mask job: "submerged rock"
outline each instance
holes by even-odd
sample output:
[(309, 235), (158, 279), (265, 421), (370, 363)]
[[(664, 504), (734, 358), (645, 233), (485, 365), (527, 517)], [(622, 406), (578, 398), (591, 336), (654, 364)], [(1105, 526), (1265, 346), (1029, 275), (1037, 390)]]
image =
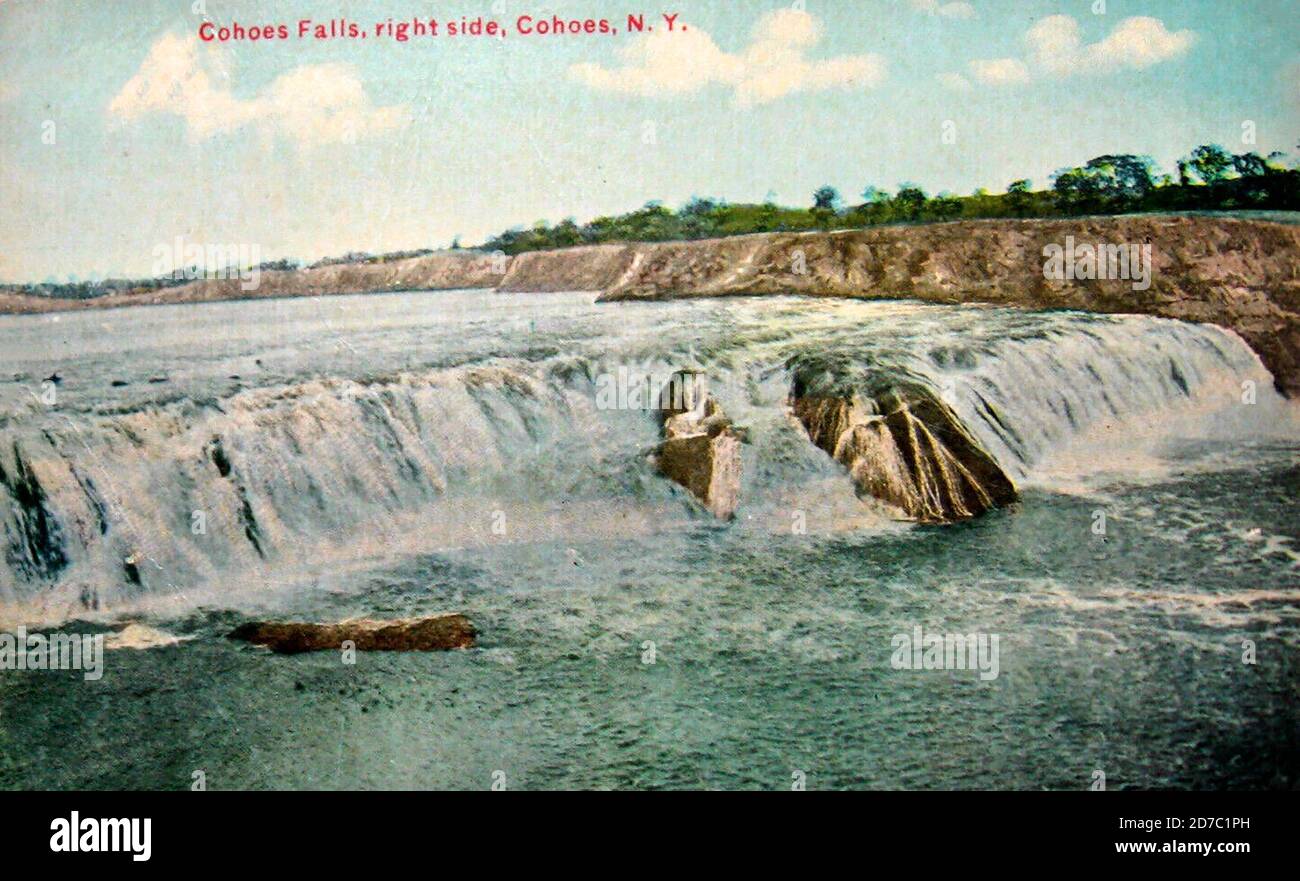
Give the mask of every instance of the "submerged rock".
[(461, 613), (442, 613), (422, 618), (385, 620), (359, 619), (330, 624), (295, 622), (251, 622), (241, 625), (229, 634), (230, 638), (268, 647), (277, 652), (289, 654), (302, 652), (341, 649), (344, 641), (351, 641), (359, 651), (432, 651), (474, 647), (477, 633), (472, 623)]
[(685, 488), (718, 519), (729, 520), (734, 517), (738, 504), (742, 464), (740, 451), (741, 435), (706, 388), (701, 375), (679, 371), (660, 392), (659, 408), (663, 441), (656, 454), (657, 466), (662, 474)]
[(860, 392), (832, 382), (827, 375), (797, 370), (791, 402), (792, 410), (814, 443), (848, 469), (860, 495), (872, 496), (903, 510), (910, 517), (926, 523), (945, 523), (968, 519), (1016, 500), (1015, 486), (994, 458), (981, 447), (950, 408), (922, 383), (906, 380), (873, 383)]

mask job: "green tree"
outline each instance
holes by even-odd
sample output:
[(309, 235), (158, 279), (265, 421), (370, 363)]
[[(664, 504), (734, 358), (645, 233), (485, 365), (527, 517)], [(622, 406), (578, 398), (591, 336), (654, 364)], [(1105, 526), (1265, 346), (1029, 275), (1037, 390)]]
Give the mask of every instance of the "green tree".
[(927, 197), (924, 190), (917, 185), (909, 183), (902, 183), (897, 194), (892, 201), (896, 212), (901, 219), (914, 221), (919, 219), (927, 201)]
[(955, 219), (961, 216), (963, 208), (961, 201), (950, 193), (944, 191), (928, 203), (928, 209), (938, 220), (947, 221)]
[(1066, 213), (1077, 214), (1100, 210), (1101, 206), (1101, 198), (1099, 184), (1095, 176), (1091, 175), (1081, 167), (1057, 170), (1052, 176), (1055, 198), (1057, 207)]
[(837, 190), (830, 186), (823, 186), (813, 193), (813, 204), (811, 213), (818, 226), (825, 228), (829, 227), (832, 219), (836, 216), (840, 203), (840, 196)]
[(837, 210), (840, 203), (840, 196), (838, 192), (834, 187), (828, 186), (824, 186), (816, 190), (813, 196), (813, 210), (826, 210), (833, 211)]
[(886, 191), (873, 185), (868, 185), (862, 193), (863, 204), (876, 204), (890, 200), (890, 194)]
[(1224, 179), (1231, 168), (1233, 157), (1219, 145), (1202, 145), (1194, 149), (1186, 161), (1188, 166), (1201, 182), (1208, 185), (1212, 185)]
[(865, 224), (871, 224), (888, 222), (892, 216), (890, 192), (869, 184), (862, 192), (863, 202), (852, 210), (856, 221)]
[(1030, 179), (1020, 179), (1010, 183), (1007, 188), (1006, 201), (1012, 212), (1021, 218), (1027, 214), (1032, 201), (1031, 189), (1032, 185)]
[(578, 245), (583, 243), (584, 238), (574, 219), (570, 217), (562, 221), (551, 230), (550, 239), (553, 247), (569, 247)]
[(678, 218), (681, 223), (685, 237), (694, 239), (707, 237), (714, 234), (717, 229), (716, 213), (723, 207), (721, 202), (705, 198), (694, 197), (678, 211)]
[(1127, 154), (1114, 154), (1094, 158), (1083, 166), (1058, 171), (1053, 176), (1058, 207), (1069, 213), (1081, 213), (1128, 210), (1139, 207), (1155, 188), (1154, 162), (1150, 157)]
[(1263, 176), (1269, 173), (1270, 169), (1266, 160), (1254, 152), (1249, 152), (1232, 156), (1231, 163), (1233, 170), (1242, 177)]
[(1137, 206), (1155, 187), (1154, 171), (1155, 163), (1150, 157), (1127, 154), (1116, 154), (1093, 158), (1084, 168), (1099, 178), (1103, 195), (1109, 207), (1120, 209)]

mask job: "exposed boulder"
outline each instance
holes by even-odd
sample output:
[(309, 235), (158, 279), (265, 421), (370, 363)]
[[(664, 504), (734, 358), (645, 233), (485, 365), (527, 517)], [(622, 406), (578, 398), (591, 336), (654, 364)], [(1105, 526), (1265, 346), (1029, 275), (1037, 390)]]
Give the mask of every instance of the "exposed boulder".
[(295, 622), (251, 622), (241, 625), (229, 634), (230, 638), (265, 646), (279, 653), (293, 654), (302, 652), (340, 649), (345, 641), (351, 641), (359, 651), (433, 651), (474, 647), (477, 633), (473, 625), (464, 615), (457, 613), (443, 613), (420, 618), (385, 620), (359, 619), (330, 624)]
[(796, 372), (790, 407), (814, 443), (848, 469), (860, 495), (872, 496), (903, 510), (910, 517), (924, 523), (945, 523), (968, 519), (1016, 500), (1014, 485), (993, 457), (979, 445), (952, 410), (934, 392), (918, 381), (905, 380), (868, 383), (861, 390), (837, 380), (832, 373), (806, 367)]
[(657, 466), (664, 475), (685, 488), (718, 519), (729, 520), (734, 517), (738, 504), (742, 465), (740, 447), (742, 435), (708, 391), (701, 375), (683, 371), (675, 374), (660, 392), (659, 405), (662, 441), (656, 455)]

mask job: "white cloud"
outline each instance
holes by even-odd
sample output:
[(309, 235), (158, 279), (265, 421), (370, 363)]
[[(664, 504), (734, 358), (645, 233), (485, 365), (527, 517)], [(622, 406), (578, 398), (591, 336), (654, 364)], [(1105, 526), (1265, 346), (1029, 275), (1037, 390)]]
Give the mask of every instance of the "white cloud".
[(956, 73), (942, 73), (937, 76), (938, 81), (947, 88), (954, 91), (963, 92), (970, 92), (973, 88), (971, 82), (963, 75)]
[(201, 47), (197, 38), (166, 34), (154, 43), (138, 71), (108, 104), (109, 118), (123, 124), (154, 113), (175, 114), (185, 120), (188, 138), (194, 141), (252, 125), (271, 135), (282, 135), (302, 145), (349, 142), (403, 127), (410, 121), (410, 112), (404, 105), (373, 107), (353, 67), (345, 64), (304, 65), (279, 76), (260, 94), (246, 100), (232, 93), (221, 50)]
[(372, 107), (363, 85), (352, 68), (344, 64), (320, 64), (299, 67), (277, 78), (268, 88), (260, 100), (268, 117), (282, 132), (301, 140), (314, 143), (338, 143), (362, 139), (405, 127), (411, 120), (409, 109), (402, 105)]
[(573, 64), (569, 69), (570, 78), (599, 90), (650, 97), (670, 97), (694, 93), (716, 83), (733, 88), (736, 104), (743, 107), (770, 102), (794, 93), (838, 88), (843, 90), (872, 88), (885, 78), (885, 60), (874, 54), (844, 56), (818, 61), (804, 57), (821, 40), (820, 22), (804, 11), (783, 8), (763, 15), (754, 29), (750, 45), (737, 54), (723, 51), (706, 32), (693, 28), (672, 31), (658, 30), (641, 36), (621, 51), (621, 66), (607, 67), (592, 63)]
[[(1028, 52), (1027, 62), (1011, 58), (975, 60), (969, 63), (971, 74), (980, 83), (992, 86), (1013, 86), (1031, 82), (1036, 72), (1059, 76), (1109, 73), (1126, 68), (1144, 69), (1182, 55), (1194, 44), (1197, 35), (1189, 30), (1170, 32), (1160, 20), (1148, 17), (1133, 17), (1123, 20), (1103, 40), (1085, 45), (1081, 39), (1079, 22), (1067, 15), (1053, 15), (1039, 21), (1028, 30), (1024, 37)], [(959, 74), (945, 74), (939, 78), (951, 88), (963, 88), (957, 80), (966, 80)]]
[(714, 82), (735, 83), (743, 76), (743, 65), (739, 59), (722, 51), (704, 31), (691, 29), (683, 33), (653, 32), (629, 45), (622, 53), (623, 65), (618, 68), (608, 68), (592, 63), (573, 64), (569, 69), (570, 77), (602, 91), (613, 91), (646, 96), (673, 95), (695, 92)]
[(1159, 19), (1147, 17), (1131, 17), (1120, 22), (1111, 33), (1099, 42), (1083, 46), (1078, 21), (1067, 15), (1048, 16), (1030, 28), (1025, 37), (1032, 61), (1039, 67), (1053, 74), (1102, 73), (1124, 68), (1143, 69), (1179, 56), (1188, 50), (1196, 39), (1194, 32), (1186, 30), (1171, 33)]
[(1002, 86), (1023, 84), (1029, 82), (1031, 78), (1029, 70), (1023, 62), (1012, 58), (1001, 58), (1003, 59), (975, 60), (969, 63), (972, 74), (977, 81), (987, 85)]
[(970, 19), (976, 17), (976, 9), (968, 2), (954, 2), (942, 3), (938, 0), (911, 0), (911, 5), (917, 10), (942, 17), (960, 19)]

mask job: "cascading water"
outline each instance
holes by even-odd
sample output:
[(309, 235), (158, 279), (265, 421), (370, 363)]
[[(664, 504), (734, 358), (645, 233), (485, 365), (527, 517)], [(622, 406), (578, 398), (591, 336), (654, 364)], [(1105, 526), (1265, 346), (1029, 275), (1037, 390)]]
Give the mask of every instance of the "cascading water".
[(8, 318), (0, 328), (5, 442), (0, 450), (1, 598), (8, 603), (38, 603), (52, 597), (91, 608), (140, 595), (271, 590), (303, 565), (390, 558), (407, 552), (491, 542), (502, 520), (524, 521), (538, 537), (654, 530), (690, 516), (691, 505), (647, 463), (658, 429), (648, 412), (602, 405), (599, 386), (611, 377), (665, 377), (680, 367), (700, 370), (731, 419), (748, 428), (742, 523), (803, 493), (803, 504), (844, 503), (852, 496), (835, 466), (788, 415), (791, 358), (834, 356), (865, 377), (920, 381), (952, 407), (980, 443), (1018, 483), (1046, 480), (1045, 464), (1062, 448), (1100, 437), (1122, 451), (1170, 440), (1173, 424), (1192, 435), (1212, 423), (1208, 411), (1229, 412), (1235, 440), (1258, 437), (1286, 411), (1258, 360), (1238, 338), (1222, 329), (1151, 319), (881, 303), (781, 299), (593, 305), (589, 295), (507, 295), (473, 292), (170, 307), (132, 312)]
[(1223, 434), (1223, 422), (1212, 417), (1227, 416), (1227, 433), (1241, 439), (1280, 430), (1290, 420), (1272, 388), (1272, 379), (1249, 349), (1236, 335), (1218, 328), (1165, 321), (1123, 318), (1043, 328), (1041, 334), (1005, 339), (980, 351), (936, 349), (929, 355), (952, 402), (1002, 464), (1022, 478), (1030, 478), (1058, 447), (1080, 438), (1110, 433), (1117, 447), (1132, 447), (1178, 435), (1165, 420), (1180, 419), (1180, 429), (1193, 435)]

